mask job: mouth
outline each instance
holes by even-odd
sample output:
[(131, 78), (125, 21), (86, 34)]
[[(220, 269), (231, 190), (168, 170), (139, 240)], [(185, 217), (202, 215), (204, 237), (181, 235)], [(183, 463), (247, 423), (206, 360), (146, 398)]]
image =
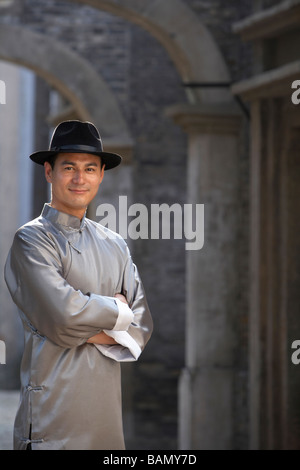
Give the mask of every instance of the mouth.
[(88, 192), (88, 190), (86, 189), (74, 189), (70, 188), (69, 191), (73, 192), (71, 193), (80, 194), (84, 194)]

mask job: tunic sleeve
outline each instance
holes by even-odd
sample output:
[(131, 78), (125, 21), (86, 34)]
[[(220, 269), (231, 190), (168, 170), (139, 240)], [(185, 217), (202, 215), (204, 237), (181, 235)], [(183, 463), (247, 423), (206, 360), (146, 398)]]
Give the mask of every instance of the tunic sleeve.
[(118, 331), (104, 330), (106, 334), (114, 338), (120, 344), (116, 345), (95, 345), (103, 354), (117, 361), (133, 361), (137, 360), (150, 338), (153, 330), (153, 323), (142, 282), (136, 266), (133, 262), (127, 247), (128, 258), (124, 269), (123, 278), (123, 288), (121, 293), (125, 296), (132, 311), (134, 316), (133, 320), (126, 331)]
[[(120, 323), (118, 305), (113, 297), (104, 296), (82, 292), (73, 288), (63, 277), (62, 266), (58, 252), (48, 239), (40, 234), (34, 235), (28, 231), (19, 230), (16, 235), (5, 265), (5, 279), (13, 301), (24, 314), (29, 327), (42, 336), (46, 337), (58, 345), (65, 348), (75, 347), (85, 343), (87, 339), (105, 329), (113, 330), (118, 323), (124, 330), (124, 321)], [(130, 317), (126, 325), (126, 329), (133, 318)]]

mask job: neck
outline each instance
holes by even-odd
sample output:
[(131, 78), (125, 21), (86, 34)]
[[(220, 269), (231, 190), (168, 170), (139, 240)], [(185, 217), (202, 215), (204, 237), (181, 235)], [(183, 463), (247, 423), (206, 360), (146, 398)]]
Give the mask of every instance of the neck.
[(85, 214), (86, 210), (86, 208), (82, 208), (78, 209), (66, 207), (62, 207), (56, 204), (52, 201), (51, 200), (50, 205), (51, 207), (59, 211), (67, 214), (71, 216), (77, 217), (78, 219), (82, 220)]

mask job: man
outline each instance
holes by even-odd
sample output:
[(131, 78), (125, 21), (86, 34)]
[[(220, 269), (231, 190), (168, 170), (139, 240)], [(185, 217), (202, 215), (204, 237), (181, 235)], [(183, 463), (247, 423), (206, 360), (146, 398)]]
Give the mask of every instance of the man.
[(86, 218), (85, 214), (87, 206), (95, 196), (104, 176), (104, 171), (116, 167), (121, 161), (121, 156), (103, 151), (100, 135), (92, 123), (66, 120), (55, 129), (48, 151), (36, 152), (29, 157), (36, 163), (44, 165), (46, 179), (51, 185), (51, 203), (45, 205), (40, 217), (26, 224), (17, 231), (5, 267), (5, 279), (13, 300), (19, 308), (25, 335), (25, 345), (21, 368), (21, 397), (14, 428), (14, 449), (55, 450), (124, 449), (121, 396), (120, 361), (137, 360), (150, 337), (152, 330), (152, 321), (138, 271), (133, 263), (126, 243), (121, 237), (102, 226)]

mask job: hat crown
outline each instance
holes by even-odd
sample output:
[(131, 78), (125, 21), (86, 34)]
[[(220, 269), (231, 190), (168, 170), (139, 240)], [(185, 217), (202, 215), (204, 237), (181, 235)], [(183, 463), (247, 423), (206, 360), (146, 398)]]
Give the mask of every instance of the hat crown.
[(67, 146), (69, 147), (74, 146), (74, 152), (77, 145), (94, 147), (95, 151), (102, 152), (102, 144), (100, 136), (97, 129), (93, 124), (89, 122), (73, 121), (64, 121), (58, 125), (54, 131), (50, 144), (49, 150), (57, 150), (63, 147)]
[(120, 155), (110, 152), (104, 152), (100, 135), (95, 125), (90, 122), (84, 122), (77, 120), (69, 120), (60, 123), (55, 129), (52, 136), (49, 149), (45, 151), (38, 151), (31, 154), (30, 159), (36, 163), (43, 165), (59, 153), (86, 153), (100, 156), (102, 162), (105, 166), (105, 170), (111, 169), (117, 166), (121, 163), (122, 159)]

